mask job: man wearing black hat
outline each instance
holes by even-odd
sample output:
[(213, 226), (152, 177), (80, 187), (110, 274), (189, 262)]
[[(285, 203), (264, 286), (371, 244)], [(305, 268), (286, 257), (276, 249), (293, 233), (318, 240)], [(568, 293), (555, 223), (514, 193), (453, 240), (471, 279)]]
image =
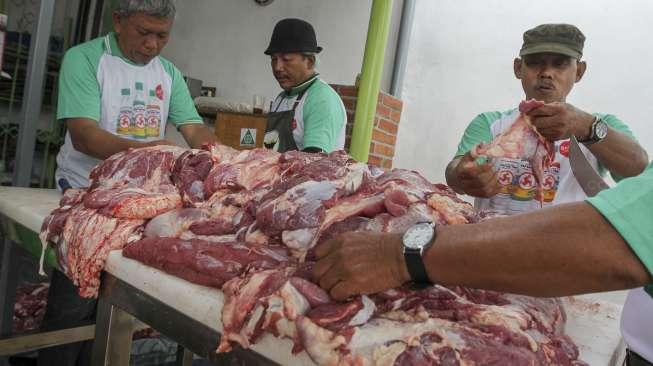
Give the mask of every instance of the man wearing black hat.
[(266, 132), (264, 143), (266, 147), (281, 152), (292, 150), (300, 150), (310, 152), (328, 152), (343, 149), (345, 140), (346, 116), (345, 108), (338, 94), (325, 82), (320, 78), (315, 70), (316, 56), (323, 48), (318, 46), (314, 29), (308, 22), (298, 19), (288, 18), (278, 22), (275, 27), (268, 47), (264, 53), (270, 56), (273, 75), (283, 90), (272, 103), (268, 117)]
[[(637, 175), (643, 171), (648, 162), (647, 154), (634, 138), (629, 128), (614, 115), (599, 113), (589, 113), (565, 102), (575, 83), (580, 81), (586, 70), (587, 64), (581, 60), (585, 37), (577, 27), (567, 24), (544, 24), (524, 32), (520, 58), (514, 58), (514, 75), (521, 81), (526, 100), (533, 98), (547, 103), (528, 113), (538, 132), (548, 140), (555, 142), (556, 152), (553, 164), (545, 173), (544, 205), (581, 201), (588, 198), (572, 174), (568, 158), (569, 154), (570, 136), (574, 135), (581, 144), (582, 151), (596, 170), (603, 174), (609, 171), (615, 180)], [(519, 114), (517, 108), (503, 112), (496, 111), (479, 114), (468, 126), (460, 142), (456, 156), (449, 164), (446, 171), (447, 183), (458, 192), (476, 197), (475, 206), (480, 209), (487, 209), (506, 214), (512, 214), (534, 210), (540, 207), (540, 199), (535, 194), (535, 187), (524, 187), (524, 182), (534, 182), (532, 168), (527, 161), (502, 158), (480, 165), (476, 164), (468, 151), (481, 142), (488, 142), (510, 127)]]

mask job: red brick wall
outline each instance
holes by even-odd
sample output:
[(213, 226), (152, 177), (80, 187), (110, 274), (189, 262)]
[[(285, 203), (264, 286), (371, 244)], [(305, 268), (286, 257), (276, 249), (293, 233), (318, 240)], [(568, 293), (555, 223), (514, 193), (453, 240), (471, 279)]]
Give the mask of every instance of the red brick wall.
[[(378, 98), (371, 143), (370, 146), (368, 163), (374, 165), (385, 168), (391, 168), (393, 163), (396, 141), (403, 104), (402, 101), (384, 92), (380, 92)], [(349, 151), (356, 107), (357, 87), (346, 85), (331, 85), (336, 91), (340, 95), (347, 112), (347, 124), (345, 149)]]

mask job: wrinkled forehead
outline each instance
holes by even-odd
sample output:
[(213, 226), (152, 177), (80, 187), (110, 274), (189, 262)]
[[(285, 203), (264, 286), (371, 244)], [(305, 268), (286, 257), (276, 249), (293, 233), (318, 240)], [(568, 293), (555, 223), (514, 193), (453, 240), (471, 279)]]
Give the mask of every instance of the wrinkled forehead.
[(538, 53), (530, 54), (522, 56), (522, 59), (528, 62), (536, 62), (534, 61), (543, 62), (563, 62), (580, 61), (575, 58), (564, 54), (555, 53), (551, 52), (544, 52), (542, 53)]
[(292, 60), (303, 57), (303, 54), (300, 52), (276, 52), (278, 53), (273, 53), (269, 56), (272, 58), (279, 58), (287, 60)]

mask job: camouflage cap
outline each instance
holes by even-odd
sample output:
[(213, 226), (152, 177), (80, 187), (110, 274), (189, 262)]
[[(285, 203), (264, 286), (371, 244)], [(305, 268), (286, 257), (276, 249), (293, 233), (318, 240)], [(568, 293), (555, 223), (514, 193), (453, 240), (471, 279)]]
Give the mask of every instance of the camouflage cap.
[(520, 56), (538, 53), (551, 52), (566, 55), (577, 59), (581, 59), (585, 38), (584, 34), (575, 26), (568, 24), (542, 24), (523, 33), (523, 44), (520, 52)]

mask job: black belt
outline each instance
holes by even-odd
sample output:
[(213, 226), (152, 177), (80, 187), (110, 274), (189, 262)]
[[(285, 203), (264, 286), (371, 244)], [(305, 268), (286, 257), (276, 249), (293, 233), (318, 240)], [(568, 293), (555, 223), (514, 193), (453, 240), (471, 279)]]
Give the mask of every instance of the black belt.
[(645, 359), (636, 353), (628, 349), (626, 351), (625, 365), (628, 366), (653, 366), (653, 363), (650, 362)]

